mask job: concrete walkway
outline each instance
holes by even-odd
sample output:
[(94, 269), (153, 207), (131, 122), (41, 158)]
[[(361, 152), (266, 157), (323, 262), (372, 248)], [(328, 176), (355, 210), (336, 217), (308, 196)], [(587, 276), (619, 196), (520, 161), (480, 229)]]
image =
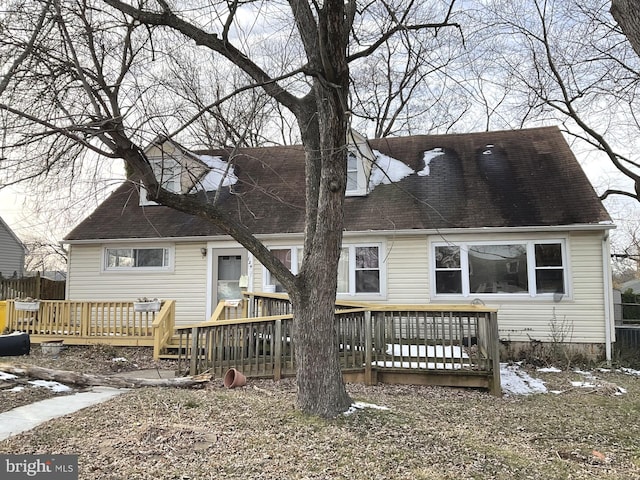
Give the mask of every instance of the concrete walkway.
[(4, 440), (9, 437), (29, 430), (49, 420), (75, 412), (79, 410), (105, 401), (127, 391), (127, 389), (117, 389), (109, 387), (92, 387), (91, 390), (70, 395), (65, 395), (44, 400), (12, 409), (6, 412), (0, 413), (0, 441)]
[[(49, 420), (72, 413), (84, 408), (95, 405), (128, 391), (128, 389), (118, 389), (109, 387), (97, 386), (87, 391), (73, 394), (54, 397), (27, 405), (21, 406), (0, 414), (0, 441), (31, 429)], [(166, 370), (148, 369), (119, 373), (113, 376), (119, 376), (151, 379), (156, 378), (175, 378), (175, 371)]]

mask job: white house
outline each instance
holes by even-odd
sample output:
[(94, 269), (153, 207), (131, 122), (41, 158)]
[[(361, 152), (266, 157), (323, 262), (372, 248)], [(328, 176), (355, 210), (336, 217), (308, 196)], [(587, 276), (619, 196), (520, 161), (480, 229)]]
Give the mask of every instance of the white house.
[[(609, 262), (609, 232), (612, 222), (558, 128), (549, 127), (522, 130), (449, 135), (417, 136), (368, 140), (354, 134), (349, 144), (348, 175), (344, 239), (338, 279), (338, 298), (396, 304), (464, 304), (481, 302), (498, 308), (500, 338), (511, 342), (560, 341), (578, 344), (592, 353), (605, 353), (610, 358), (614, 335)], [(67, 298), (74, 300), (134, 299), (141, 296), (175, 299), (177, 323), (206, 321), (219, 300), (238, 297), (244, 283), (249, 291), (281, 290), (276, 280), (246, 250), (207, 221), (147, 202), (134, 181), (126, 181), (100, 206), (65, 238), (69, 248)], [(304, 153), (301, 146), (274, 147), (192, 152), (174, 143), (157, 141), (146, 152), (169, 189), (215, 198), (220, 205), (250, 229), (296, 273), (300, 263), (304, 226)]]

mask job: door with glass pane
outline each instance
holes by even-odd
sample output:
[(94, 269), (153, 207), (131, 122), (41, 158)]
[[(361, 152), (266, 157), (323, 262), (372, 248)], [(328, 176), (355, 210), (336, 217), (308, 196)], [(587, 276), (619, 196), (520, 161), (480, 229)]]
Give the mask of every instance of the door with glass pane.
[(214, 249), (213, 262), (214, 288), (213, 294), (214, 306), (221, 300), (234, 300), (242, 298), (242, 290), (240, 284), (241, 277), (247, 275), (247, 260), (246, 251), (242, 249)]

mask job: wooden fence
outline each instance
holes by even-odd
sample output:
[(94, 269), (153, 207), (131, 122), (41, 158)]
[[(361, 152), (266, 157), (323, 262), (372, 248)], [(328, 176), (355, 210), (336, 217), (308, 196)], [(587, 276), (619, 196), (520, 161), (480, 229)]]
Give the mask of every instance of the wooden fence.
[(31, 277), (12, 278), (7, 278), (0, 276), (0, 299), (4, 299), (9, 300), (17, 298), (24, 298), (28, 297), (46, 300), (61, 300), (65, 298), (65, 281), (56, 281), (41, 277), (38, 272), (35, 276)]
[[(341, 367), (346, 380), (372, 384), (379, 383), (402, 383), (484, 387), (496, 393), (500, 392), (500, 379), (497, 314), (495, 309), (472, 306), (400, 305), (379, 307), (368, 305), (361, 308), (340, 308), (335, 315)], [(295, 345), (292, 332), (293, 316), (291, 313), (240, 319), (214, 320), (205, 323), (177, 327), (180, 347), (179, 370), (195, 374), (208, 370), (221, 377), (230, 368), (237, 368), (249, 377), (265, 377), (277, 379), (295, 374)], [(263, 302), (254, 306), (254, 311), (262, 312), (265, 297), (254, 295), (249, 302)]]

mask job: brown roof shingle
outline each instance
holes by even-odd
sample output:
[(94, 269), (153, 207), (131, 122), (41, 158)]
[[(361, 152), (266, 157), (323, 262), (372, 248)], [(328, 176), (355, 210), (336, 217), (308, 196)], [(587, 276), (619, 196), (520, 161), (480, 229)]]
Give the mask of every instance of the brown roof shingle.
[[(423, 152), (442, 147), (444, 154), (432, 159), (428, 176), (411, 175), (396, 183), (377, 185), (367, 197), (347, 197), (345, 204), (345, 229), (349, 231), (538, 226), (582, 224), (595, 224), (611, 220), (559, 130), (555, 126), (521, 130), (463, 134), (401, 137), (370, 140), (372, 148), (403, 162), (417, 172), (424, 167)], [(304, 154), (301, 146), (241, 149), (234, 160), (239, 181), (231, 190), (222, 191), (224, 208), (233, 213), (255, 234), (303, 232), (304, 228)], [(68, 240), (210, 236), (221, 234), (220, 230), (205, 220), (161, 206), (139, 207), (135, 185), (125, 182), (87, 218), (67, 235)], [(226, 151), (206, 152), (228, 158)]]

